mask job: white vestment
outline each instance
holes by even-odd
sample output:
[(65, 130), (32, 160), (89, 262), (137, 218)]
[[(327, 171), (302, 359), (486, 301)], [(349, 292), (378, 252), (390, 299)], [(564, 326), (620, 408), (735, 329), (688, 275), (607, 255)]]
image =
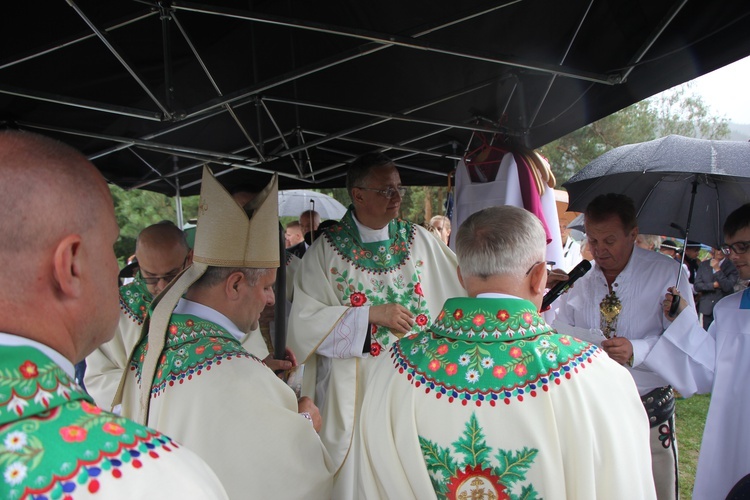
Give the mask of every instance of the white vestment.
[(721, 299), (714, 308), (714, 319), (707, 333), (699, 325), (695, 310), (689, 307), (680, 314), (652, 349), (644, 364), (669, 381), (685, 398), (695, 394), (712, 393), (701, 446), (693, 494), (693, 498), (698, 500), (724, 498), (738, 481), (750, 472), (750, 456), (747, 448), (750, 444), (750, 428), (746, 421), (750, 411), (750, 362), (750, 288)]
[[(329, 228), (306, 252), (295, 278), (294, 300), (290, 317), (289, 344), (305, 365), (303, 394), (314, 397), (323, 417), (323, 427), (320, 434), (337, 469), (334, 497), (352, 498), (355, 490), (355, 449), (351, 447), (353, 432), (366, 382), (366, 375), (370, 365), (378, 363), (390, 345), (397, 337), (384, 327), (375, 328), (368, 324), (369, 305), (399, 303), (414, 314), (413, 332), (418, 332), (427, 327), (448, 297), (466, 295), (456, 276), (456, 258), (451, 250), (421, 227), (401, 220), (394, 220), (382, 230), (372, 230), (357, 224), (350, 210), (338, 224)], [(368, 336), (370, 341), (370, 351), (362, 353)]]
[[(204, 459), (214, 469), (231, 499), (256, 498), (296, 498), (329, 499), (333, 478), (328, 455), (310, 421), (299, 414), (295, 393), (257, 358), (248, 353), (239, 342), (243, 335), (227, 317), (201, 304), (181, 299), (172, 315), (166, 341), (151, 389), (148, 425), (169, 433)], [(141, 366), (148, 347), (148, 338), (144, 338), (135, 349), (124, 387), (122, 407), (123, 416), (136, 417), (140, 409)]]
[(631, 376), (597, 347), (569, 336), (558, 335), (543, 321), (530, 301), (485, 293), (478, 298), (450, 299), (430, 332), (409, 336), (395, 343), (386, 362), (375, 367), (370, 375), (359, 424), (359, 499), (532, 498), (589, 500), (602, 499), (655, 499), (649, 447), (649, 424)]

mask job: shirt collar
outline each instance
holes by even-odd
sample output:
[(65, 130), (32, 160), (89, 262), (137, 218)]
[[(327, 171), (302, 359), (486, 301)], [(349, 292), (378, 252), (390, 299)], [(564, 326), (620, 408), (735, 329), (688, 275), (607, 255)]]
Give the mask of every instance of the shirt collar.
[(369, 243), (387, 240), (391, 239), (390, 238), (389, 230), (390, 224), (387, 225), (380, 229), (372, 229), (362, 224), (357, 218), (354, 212), (352, 212), (352, 218), (359, 232), (361, 241), (364, 243)]
[(242, 332), (230, 319), (221, 313), (214, 309), (199, 303), (182, 298), (174, 309), (173, 314), (178, 314), (194, 316), (216, 324), (228, 331), (234, 337), (239, 341), (246, 337), (246, 333)]
[(71, 379), (75, 381), (75, 372), (73, 363), (57, 351), (46, 345), (27, 338), (11, 334), (0, 332), (0, 345), (5, 346), (27, 346), (36, 349), (60, 366)]

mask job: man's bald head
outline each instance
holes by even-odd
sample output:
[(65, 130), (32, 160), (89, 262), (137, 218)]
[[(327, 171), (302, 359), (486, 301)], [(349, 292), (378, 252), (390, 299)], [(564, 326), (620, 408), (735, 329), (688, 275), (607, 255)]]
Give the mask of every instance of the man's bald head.
[(71, 232), (83, 232), (92, 226), (101, 210), (99, 204), (104, 201), (111, 205), (111, 197), (105, 183), (100, 174), (82, 154), (67, 145), (39, 135), (15, 131), (0, 131), (0, 211), (3, 215), (0, 219), (0, 253), (28, 253), (50, 245), (62, 235)]
[(113, 247), (118, 235), (112, 199), (103, 177), (83, 155), (62, 143), (32, 133), (13, 131), (0, 131), (0, 235), (0, 284), (0, 308), (5, 312), (0, 317), (0, 330), (35, 340), (51, 347), (73, 362), (79, 361), (100, 344), (111, 338), (117, 323), (118, 311), (117, 277), (118, 269)]
[[(136, 247), (135, 254), (138, 260), (141, 276), (145, 279), (147, 288), (155, 296), (163, 290), (173, 277), (191, 263), (192, 252), (188, 245), (185, 233), (171, 222), (162, 222), (148, 227), (141, 231), (136, 241)], [(159, 281), (157, 277), (165, 277)]]

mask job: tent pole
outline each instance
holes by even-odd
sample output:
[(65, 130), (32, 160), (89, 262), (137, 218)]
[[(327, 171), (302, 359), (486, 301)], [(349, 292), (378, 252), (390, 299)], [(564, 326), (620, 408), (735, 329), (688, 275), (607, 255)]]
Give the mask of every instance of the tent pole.
[[(175, 177), (176, 192), (175, 195), (175, 205), (176, 217), (177, 221), (176, 223), (179, 228), (182, 229), (184, 225), (184, 218), (182, 202), (181, 197), (181, 193), (179, 177)], [(177, 158), (173, 156), (174, 171), (178, 169)]]

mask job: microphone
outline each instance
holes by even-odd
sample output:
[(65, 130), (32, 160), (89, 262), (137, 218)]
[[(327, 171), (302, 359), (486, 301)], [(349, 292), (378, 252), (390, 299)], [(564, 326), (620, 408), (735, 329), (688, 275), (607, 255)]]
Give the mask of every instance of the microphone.
[(544, 295), (542, 304), (541, 311), (545, 311), (551, 304), (572, 286), (574, 282), (586, 274), (591, 268), (591, 264), (588, 260), (584, 259), (579, 264), (574, 267), (568, 275), (569, 279), (566, 281), (559, 282)]

